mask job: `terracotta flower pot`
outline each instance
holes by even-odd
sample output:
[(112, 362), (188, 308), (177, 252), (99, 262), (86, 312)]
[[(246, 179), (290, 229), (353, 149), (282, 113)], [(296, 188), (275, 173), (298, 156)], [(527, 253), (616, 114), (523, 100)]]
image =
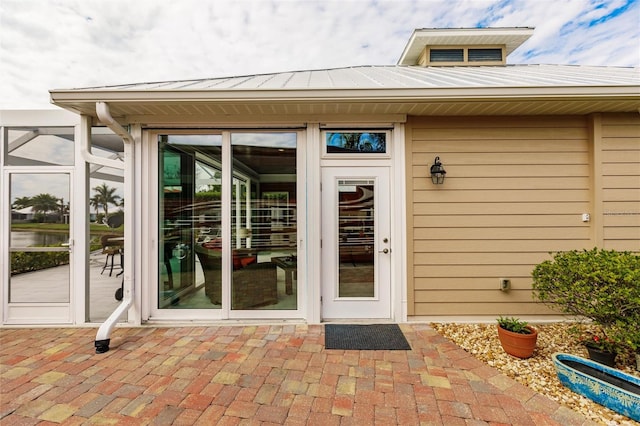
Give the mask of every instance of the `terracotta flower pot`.
[(502, 328), (498, 324), (498, 336), (504, 351), (511, 355), (520, 358), (527, 358), (531, 357), (535, 349), (537, 340), (538, 333), (535, 328), (528, 326), (526, 327), (532, 332), (529, 334), (524, 334), (512, 332)]

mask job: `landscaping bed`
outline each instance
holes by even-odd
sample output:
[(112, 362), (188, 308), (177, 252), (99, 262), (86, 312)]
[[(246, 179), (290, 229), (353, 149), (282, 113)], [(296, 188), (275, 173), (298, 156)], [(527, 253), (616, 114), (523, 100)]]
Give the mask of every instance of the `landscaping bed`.
[[(562, 385), (558, 379), (550, 356), (555, 352), (569, 353), (587, 358), (587, 351), (569, 330), (574, 323), (566, 322), (547, 324), (532, 324), (538, 331), (537, 347), (532, 357), (525, 359), (515, 358), (505, 353), (500, 344), (495, 323), (485, 324), (432, 323), (434, 329), (479, 359), (517, 381), (598, 423), (606, 425), (637, 425), (637, 423), (590, 400), (571, 391)], [(639, 377), (640, 373), (635, 368), (635, 360), (632, 353), (624, 352), (617, 355), (616, 368)]]

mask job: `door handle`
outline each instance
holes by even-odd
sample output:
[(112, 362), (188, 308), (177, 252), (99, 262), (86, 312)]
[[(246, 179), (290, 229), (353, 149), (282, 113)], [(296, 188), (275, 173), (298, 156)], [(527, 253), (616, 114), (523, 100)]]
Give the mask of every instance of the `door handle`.
[(387, 254), (389, 253), (389, 249), (388, 248), (384, 248), (384, 249), (378, 252), (382, 253)]

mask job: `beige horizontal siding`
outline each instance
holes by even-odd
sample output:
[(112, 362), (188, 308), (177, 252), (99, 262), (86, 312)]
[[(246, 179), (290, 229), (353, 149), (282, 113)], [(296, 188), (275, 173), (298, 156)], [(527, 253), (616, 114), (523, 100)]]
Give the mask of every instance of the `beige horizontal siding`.
[(640, 252), (640, 114), (608, 114), (602, 116), (601, 142), (602, 150), (602, 167), (603, 231), (604, 247), (609, 249), (626, 250)]
[[(414, 253), (414, 265), (446, 265), (450, 266), (465, 265), (469, 264), (468, 258), (472, 256), (474, 260), (474, 265), (494, 265), (498, 264), (507, 265), (523, 265), (536, 264), (549, 258), (548, 253), (541, 253), (533, 254), (530, 252), (519, 251), (507, 252), (461, 252), (456, 256), (452, 256), (448, 253), (443, 253), (436, 251), (428, 253)], [(447, 271), (446, 277), (454, 276), (456, 271)], [(424, 259), (428, 257), (428, 261)]]
[[(582, 214), (591, 211), (591, 172), (588, 121), (586, 117), (431, 117), (410, 119), (407, 126), (407, 146), (409, 218), (409, 315), (551, 315), (550, 310), (532, 299), (530, 274), (535, 265), (550, 257), (549, 252), (592, 247), (591, 225), (582, 221)], [(435, 156), (439, 156), (447, 172), (444, 185), (432, 185), (429, 170)], [(499, 278), (510, 278), (513, 289), (505, 293), (499, 290)], [(612, 202), (624, 202), (616, 191), (609, 193)]]
[(538, 303), (526, 302), (510, 302), (497, 300), (494, 302), (468, 303), (451, 302), (457, 299), (458, 294), (452, 291), (450, 303), (416, 303), (415, 309), (412, 315), (419, 316), (456, 316), (462, 318), (466, 317), (487, 316), (496, 316), (500, 315), (509, 316), (530, 316), (557, 315), (558, 313), (552, 311), (544, 305)]
[[(555, 226), (570, 227), (576, 226), (576, 221), (574, 215), (561, 215), (553, 214), (543, 215), (522, 213), (524, 214), (501, 215), (479, 214), (472, 217), (462, 214), (441, 216), (436, 226), (431, 218), (425, 215), (416, 216), (414, 220), (414, 225), (418, 228), (423, 228), (423, 229), (435, 227), (440, 228), (468, 228), (472, 227), (481, 228), (495, 228), (499, 227), (514, 228), (528, 228), (551, 227)], [(586, 223), (579, 226), (588, 226)]]
[[(419, 298), (415, 301), (418, 303), (450, 303), (453, 299), (457, 302), (472, 303), (493, 303), (501, 301), (505, 303), (529, 303), (531, 300), (531, 292), (528, 290), (513, 290), (509, 292), (500, 292), (496, 293), (495, 289), (479, 290), (469, 291), (465, 289), (461, 290), (452, 290), (448, 289), (439, 291), (435, 290), (428, 293), (418, 293), (418, 297), (424, 296), (428, 296), (428, 299), (420, 300)], [(455, 298), (450, 297), (455, 294)]]
[[(436, 285), (445, 291), (461, 290), (470, 292), (487, 290), (491, 293), (495, 293), (497, 283), (495, 277), (447, 277), (425, 278), (418, 277), (415, 281), (415, 288), (418, 290), (427, 290), (432, 289)], [(531, 298), (530, 285), (530, 278), (528, 277), (515, 277), (511, 278), (511, 286), (513, 290), (525, 290)], [(500, 297), (508, 296), (510, 293), (500, 293), (502, 294), (493, 296)], [(426, 291), (417, 294), (423, 295), (427, 295), (431, 293)], [(456, 302), (457, 300), (453, 298), (447, 302)], [(474, 290), (468, 290), (471, 286)], [(439, 290), (430, 290), (434, 292)]]
[(585, 237), (584, 239), (576, 240), (549, 239), (545, 240), (446, 240), (434, 241), (424, 240), (418, 241), (414, 240), (412, 245), (418, 253), (441, 252), (462, 256), (466, 253), (479, 253), (483, 252), (504, 253), (516, 251), (535, 253), (543, 253), (572, 250), (578, 247), (591, 247), (590, 239)]
[[(436, 199), (438, 203), (471, 202), (515, 202), (519, 201), (526, 202), (579, 202), (588, 199), (589, 191), (586, 187), (586, 189), (547, 190), (509, 190), (505, 189), (499, 190), (470, 190), (450, 191), (452, 190), (416, 191), (413, 198), (417, 202), (432, 202)], [(625, 199), (615, 196), (614, 190), (610, 191), (611, 201), (622, 201)]]
[[(473, 140), (477, 143), (480, 141), (493, 141), (497, 140), (521, 143), (528, 145), (538, 140), (586, 140), (589, 130), (585, 127), (579, 128), (579, 124), (575, 123), (573, 128), (567, 127), (534, 127), (530, 125), (519, 127), (503, 128), (497, 127), (493, 128), (489, 127), (481, 128), (476, 124), (474, 127), (462, 126), (446, 128), (429, 127), (425, 128), (416, 128), (413, 134), (415, 140), (424, 140), (433, 139), (442, 141), (449, 140), (459, 140), (466, 141)], [(493, 152), (503, 152), (497, 149)], [(473, 121), (467, 124), (473, 125)], [(570, 125), (565, 123), (566, 126)]]
[[(468, 227), (456, 228), (447, 228), (443, 227), (431, 228), (420, 228), (414, 229), (414, 238), (419, 241), (432, 240), (480, 240), (484, 241), (497, 240), (548, 240), (552, 239), (573, 240), (580, 239), (588, 235), (588, 226), (562, 227), (508, 227), (481, 228), (472, 228)], [(573, 218), (574, 223), (580, 220), (578, 218)]]
[(602, 173), (604, 178), (612, 176), (627, 176), (636, 177), (638, 174), (638, 164), (634, 163), (606, 163), (602, 165)]
[[(492, 144), (486, 144), (486, 140), (476, 140), (465, 138), (458, 140), (434, 140), (429, 146), (429, 148), (423, 146), (418, 148), (413, 154), (421, 153), (442, 152), (447, 152), (457, 148), (464, 148), (471, 152), (490, 153), (500, 153), (512, 151), (520, 149), (526, 151), (526, 147), (530, 146), (535, 143), (535, 152), (558, 153), (558, 142), (554, 140), (550, 140), (530, 139), (525, 133), (522, 140), (501, 140), (503, 146), (495, 146)], [(584, 152), (584, 147), (580, 139), (562, 140), (562, 152)], [(496, 140), (496, 138), (486, 138), (490, 140)], [(420, 140), (426, 139), (424, 137)]]
[[(442, 217), (457, 214), (469, 215), (469, 212), (475, 210), (479, 212), (478, 214), (503, 215), (507, 212), (511, 215), (573, 215), (588, 211), (589, 207), (589, 201), (584, 202), (564, 203), (560, 205), (543, 202), (539, 203), (525, 202), (511, 202), (495, 203), (479, 202), (471, 203), (465, 202), (444, 204), (428, 203), (413, 203), (413, 212), (416, 216), (425, 215), (438, 215)], [(631, 204), (629, 203), (614, 203), (617, 204)]]
[[(515, 189), (519, 190), (528, 189), (561, 189), (584, 188), (585, 184), (588, 184), (589, 178), (581, 176), (573, 177), (565, 175), (561, 181), (555, 177), (492, 177), (488, 178), (482, 177), (476, 177), (473, 179), (452, 179), (447, 182), (449, 189), (461, 190), (468, 189), (476, 190), (497, 189)], [(413, 178), (413, 186), (415, 190), (434, 190), (432, 182), (424, 176)]]

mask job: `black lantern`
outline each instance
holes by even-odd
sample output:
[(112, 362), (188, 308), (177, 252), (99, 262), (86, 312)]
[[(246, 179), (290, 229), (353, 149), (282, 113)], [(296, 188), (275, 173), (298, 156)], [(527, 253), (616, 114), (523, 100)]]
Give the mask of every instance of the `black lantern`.
[(430, 170), (432, 182), (434, 184), (443, 184), (446, 172), (442, 165), (440, 161), (439, 156), (436, 156), (433, 164)]

